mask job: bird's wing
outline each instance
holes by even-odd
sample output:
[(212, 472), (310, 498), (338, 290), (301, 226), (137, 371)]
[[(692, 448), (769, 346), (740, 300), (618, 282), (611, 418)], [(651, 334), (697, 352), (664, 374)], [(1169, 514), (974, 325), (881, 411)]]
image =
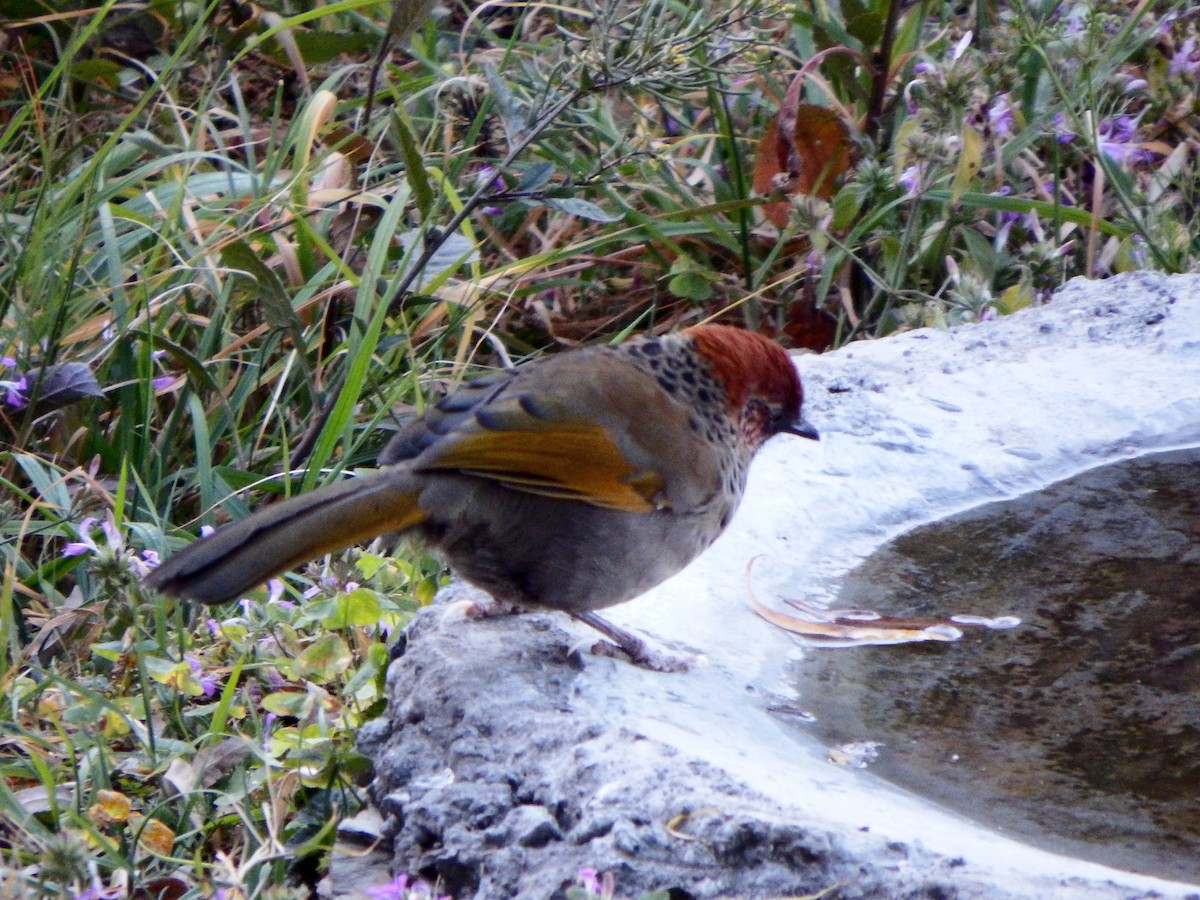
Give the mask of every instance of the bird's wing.
[(452, 430), (430, 443), (412, 463), (416, 472), (456, 471), (494, 480), (512, 488), (546, 496), (575, 500), (602, 507), (633, 512), (650, 512), (663, 505), (663, 478), (658, 472), (630, 461), (607, 428), (576, 413), (549, 393), (519, 391), (515, 389), (493, 397), (457, 420)]

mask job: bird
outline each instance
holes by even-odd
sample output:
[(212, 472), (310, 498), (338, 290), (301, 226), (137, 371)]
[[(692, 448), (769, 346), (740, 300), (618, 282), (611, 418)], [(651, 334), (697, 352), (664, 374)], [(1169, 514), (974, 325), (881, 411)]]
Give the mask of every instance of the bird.
[(507, 608), (562, 611), (596, 629), (637, 664), (673, 672), (677, 661), (663, 661), (638, 637), (612, 625), (595, 612), (639, 596), (687, 566), (727, 527), (743, 496), (751, 458), (770, 437), (784, 433), (817, 440), (818, 432), (803, 416), (804, 393), (800, 377), (786, 350), (763, 335), (726, 324), (702, 324), (683, 330), (551, 355), (471, 379), (397, 431), (379, 456), (377, 468), (267, 506), (223, 526), (169, 557), (145, 579), (148, 588), (210, 605), (236, 599), (273, 576), (334, 551), (380, 536), (411, 532), (442, 556), (456, 574)]

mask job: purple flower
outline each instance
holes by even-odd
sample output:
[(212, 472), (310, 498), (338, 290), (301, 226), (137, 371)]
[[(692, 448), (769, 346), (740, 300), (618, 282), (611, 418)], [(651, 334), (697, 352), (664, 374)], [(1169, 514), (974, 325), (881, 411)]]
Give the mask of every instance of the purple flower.
[(1099, 128), (1101, 136), (1107, 136), (1112, 140), (1118, 142), (1127, 142), (1136, 136), (1137, 124), (1137, 119), (1129, 116), (1118, 116), (1101, 122)]
[(309, 588), (301, 595), (306, 599), (310, 599), (323, 593), (336, 593), (340, 591), (340, 586), (336, 578), (326, 572)]
[(478, 187), (484, 187), (496, 192), (502, 192), (506, 189), (506, 185), (502, 175), (498, 167), (490, 164), (485, 164), (476, 172), (476, 179)]
[(997, 136), (1004, 137), (1013, 133), (1015, 129), (1015, 116), (1007, 93), (998, 95), (987, 109), (987, 118), (993, 132)]
[(5, 393), (5, 403), (13, 409), (24, 409), (28, 402), (26, 394), (29, 386), (26, 375), (14, 381), (5, 381), (0, 383)]
[(406, 874), (400, 874), (386, 884), (368, 888), (365, 893), (372, 900), (404, 900), (410, 877)]
[(916, 101), (912, 99), (911, 94), (906, 90), (904, 93), (906, 108), (909, 114), (913, 116), (917, 115), (920, 110), (920, 108)]
[(1159, 21), (1155, 33), (1157, 37), (1162, 38), (1169, 36), (1171, 32), (1173, 23), (1178, 17), (1178, 12), (1169, 12), (1162, 17)]
[(1061, 111), (1055, 113), (1052, 120), (1059, 143), (1068, 143), (1074, 140), (1075, 136), (1068, 124), (1066, 116)]
[(586, 892), (594, 895), (599, 893), (599, 889), (598, 872), (592, 868), (583, 868), (579, 870), (578, 875), (581, 885)]
[(111, 888), (103, 888), (99, 883), (94, 881), (92, 886), (73, 896), (72, 900), (111, 900), (120, 896), (125, 892), (121, 889), (115, 887)]
[(114, 521), (111, 516), (105, 518), (101, 523), (101, 528), (105, 535), (106, 541), (110, 548), (119, 549), (122, 543), (122, 537)]
[(1120, 164), (1130, 164), (1152, 161), (1155, 155), (1142, 147), (1140, 142), (1136, 141), (1138, 120), (1127, 115), (1101, 121), (1098, 130), (1100, 151)]
[(921, 163), (907, 167), (897, 180), (898, 184), (911, 194), (916, 194), (920, 192), (922, 187), (924, 167)]
[(1083, 33), (1085, 27), (1084, 10), (1078, 7), (1073, 7), (1067, 17), (1065, 34), (1069, 36), (1077, 36)]
[(95, 517), (86, 517), (80, 523), (76, 530), (79, 540), (66, 543), (60, 554), (64, 559), (91, 553), (99, 553), (99, 547), (91, 536), (90, 532), (96, 521)]
[(193, 676), (200, 684), (204, 694), (207, 697), (211, 697), (217, 691), (217, 681), (210, 675), (206, 675), (200, 662), (188, 654), (185, 658), (191, 668)]
[(1198, 46), (1197, 37), (1194, 35), (1187, 38), (1171, 58), (1169, 64), (1169, 75), (1174, 76), (1185, 76), (1194, 77), (1200, 74), (1200, 50)]
[(1136, 234), (1131, 236), (1130, 243), (1131, 256), (1136, 267), (1143, 268), (1149, 264), (1150, 260), (1148, 249), (1145, 239)]
[(583, 888), (589, 895), (606, 898), (612, 898), (615, 893), (615, 879), (611, 871), (600, 874), (594, 868), (581, 868), (578, 873), (578, 877)]
[[(429, 885), (421, 881), (412, 881), (407, 874), (400, 874), (386, 884), (368, 888), (365, 893), (372, 900), (418, 900), (434, 900), (432, 889)], [(453, 900), (449, 895), (442, 895), (435, 900)]]

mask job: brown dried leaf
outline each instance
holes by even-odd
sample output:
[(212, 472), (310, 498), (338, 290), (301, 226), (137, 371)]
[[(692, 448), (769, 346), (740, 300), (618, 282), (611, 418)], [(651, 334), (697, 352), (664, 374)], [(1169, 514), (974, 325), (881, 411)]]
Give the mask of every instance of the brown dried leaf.
[[(833, 196), (841, 178), (850, 167), (851, 149), (849, 130), (836, 112), (827, 108), (799, 101), (803, 80), (802, 74), (794, 80), (776, 117), (769, 123), (757, 150), (753, 180), (754, 192), (765, 195), (780, 190), (791, 196), (801, 194), (827, 200)], [(764, 204), (764, 215), (777, 226), (784, 227), (788, 221), (791, 206), (783, 200)]]

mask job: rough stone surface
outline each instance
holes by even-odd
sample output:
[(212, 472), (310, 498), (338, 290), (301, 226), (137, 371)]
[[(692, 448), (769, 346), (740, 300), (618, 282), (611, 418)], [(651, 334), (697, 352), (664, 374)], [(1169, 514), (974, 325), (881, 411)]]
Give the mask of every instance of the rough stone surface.
[(560, 898), (583, 866), (615, 874), (619, 897), (670, 888), (676, 898), (797, 896), (837, 886), (838, 898), (1077, 898), (1200, 897), (1200, 888), (1108, 869), (1022, 845), (908, 795), (860, 770), (839, 769), (790, 713), (804, 709), (785, 675), (811, 652), (750, 613), (743, 599), (750, 589), (763, 603), (797, 595), (817, 604), (834, 600), (841, 576), (890, 537), (958, 510), (1029, 491), (1096, 465), (1153, 450), (1200, 444), (1200, 278), (1139, 274), (1096, 283), (1072, 282), (1048, 305), (990, 323), (943, 332), (921, 331), (798, 360), (822, 443), (774, 440), (753, 468), (747, 499), (727, 534), (694, 565), (647, 596), (610, 612), (613, 621), (706, 659), (689, 674), (661, 675), (588, 653), (593, 634), (552, 613), (465, 621), (444, 601), (421, 612), (407, 630), (389, 674), (389, 713), (363, 730), (359, 743), (377, 766), (372, 791), (392, 843), (392, 868), (437, 881), (456, 898)]

